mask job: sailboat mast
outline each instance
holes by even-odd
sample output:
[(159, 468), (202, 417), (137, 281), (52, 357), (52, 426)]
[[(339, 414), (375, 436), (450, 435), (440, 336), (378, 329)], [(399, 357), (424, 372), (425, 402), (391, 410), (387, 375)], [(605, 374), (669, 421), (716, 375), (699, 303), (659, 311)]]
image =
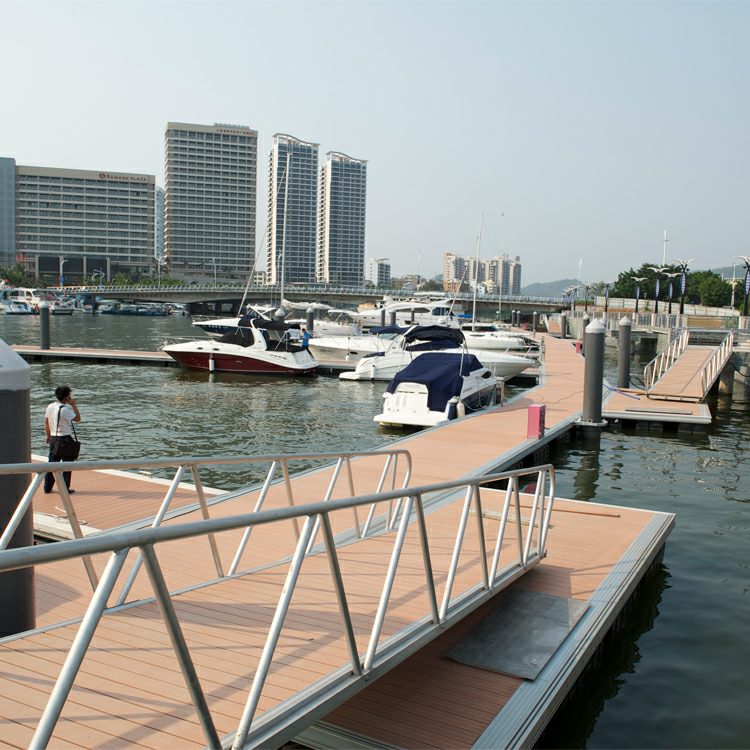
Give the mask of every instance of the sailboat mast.
[(479, 257), (481, 245), (481, 237), (483, 218), (483, 213), (480, 217), (480, 223), (476, 257), (475, 266), (475, 282), (473, 302), (472, 325), (472, 331), (476, 331), (476, 315), (477, 293), (479, 269)]
[(283, 308), (284, 292), (285, 270), (285, 256), (287, 240), (287, 213), (289, 190), (289, 178), (291, 162), (291, 152), (287, 150), (285, 191), (284, 204), (283, 234), (281, 260), (280, 277), (280, 307)]
[(504, 246), (504, 213), (501, 213), (501, 236), (500, 253), (501, 259), (498, 265), (498, 290), (499, 294), (498, 313), (498, 321), (501, 321), (502, 299), (503, 262)]

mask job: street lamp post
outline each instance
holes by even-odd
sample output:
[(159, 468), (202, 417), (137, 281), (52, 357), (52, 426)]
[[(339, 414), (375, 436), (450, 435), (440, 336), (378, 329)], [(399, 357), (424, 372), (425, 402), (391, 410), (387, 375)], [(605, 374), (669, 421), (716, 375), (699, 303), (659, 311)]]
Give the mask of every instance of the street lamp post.
[(589, 285), (584, 285), (584, 295), (585, 303), (584, 310), (585, 314), (588, 310), (589, 290), (590, 289)]
[(655, 295), (655, 314), (658, 314), (659, 310), (660, 277), (662, 273), (668, 269), (668, 267), (653, 267), (649, 266), (648, 268), (654, 271), (656, 276)]
[(678, 259), (672, 259), (673, 262), (678, 264), (681, 268), (681, 286), (680, 309), (680, 315), (684, 315), (684, 294), (686, 289), (687, 275), (687, 271), (689, 263), (694, 261), (697, 259), (690, 259), (685, 261)]
[(681, 275), (681, 272), (674, 272), (665, 274), (670, 280), (668, 289), (669, 295), (669, 301), (668, 314), (671, 315), (672, 313), (673, 281), (671, 280)]
[(611, 284), (610, 283), (606, 283), (604, 284), (605, 290), (605, 308), (604, 312), (606, 317), (608, 311), (609, 293), (610, 288)]
[(640, 284), (640, 282), (646, 280), (646, 277), (636, 277), (634, 276), (630, 278), (637, 282), (636, 299), (635, 309), (635, 313), (637, 316), (639, 309)]
[(746, 270), (744, 287), (745, 295), (743, 305), (743, 317), (747, 317), (748, 313), (748, 294), (750, 290), (750, 257), (746, 256), (735, 256), (735, 258), (742, 260)]

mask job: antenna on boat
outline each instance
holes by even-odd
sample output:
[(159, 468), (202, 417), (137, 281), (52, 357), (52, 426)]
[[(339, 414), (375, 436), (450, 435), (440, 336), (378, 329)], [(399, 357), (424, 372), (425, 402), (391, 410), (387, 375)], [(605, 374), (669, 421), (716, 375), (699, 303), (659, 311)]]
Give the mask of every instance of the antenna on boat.
[(480, 223), (477, 246), (477, 250), (475, 264), (475, 281), (473, 302), (472, 321), (472, 331), (476, 331), (476, 310), (479, 269), (479, 258), (481, 246), (481, 239), (483, 219), (484, 214), (480, 214)]

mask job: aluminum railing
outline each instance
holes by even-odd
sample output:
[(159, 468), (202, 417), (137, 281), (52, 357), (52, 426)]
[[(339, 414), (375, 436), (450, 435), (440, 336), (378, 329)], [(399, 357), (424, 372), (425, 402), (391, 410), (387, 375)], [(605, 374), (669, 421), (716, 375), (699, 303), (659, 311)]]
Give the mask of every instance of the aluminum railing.
[(658, 382), (682, 355), (687, 347), (689, 339), (689, 332), (686, 328), (677, 339), (667, 347), (644, 368), (644, 382), (647, 393)]
[[(260, 511), (279, 470), (282, 475), (288, 506), (295, 506), (289, 471), (289, 461), (334, 460), (338, 461), (323, 501), (331, 499), (342, 470), (345, 466), (350, 495), (355, 495), (351, 458), (382, 457), (386, 461), (375, 492), (381, 492), (390, 473), (390, 489), (395, 489), (399, 456), (403, 457), (406, 464), (403, 487), (407, 487), (411, 476), (411, 457), (407, 450), (383, 450), (369, 452), (322, 453), (220, 457), (189, 457), (174, 459), (37, 463), (18, 465), (0, 465), (0, 475), (27, 473), (36, 475), (25, 492), (0, 539), (0, 551), (5, 550), (28, 509), (46, 474), (53, 473), (63, 506), (75, 538), (80, 540), (83, 536), (75, 508), (62, 476), (63, 471), (130, 469), (143, 469), (175, 467), (176, 472), (152, 522), (152, 529), (160, 526), (170, 508), (173, 499), (187, 470), (191, 473), (200, 511), (204, 520), (210, 517), (203, 487), (199, 474), (199, 466), (271, 463), (254, 508), (255, 512)], [(118, 605), (125, 602), (141, 566), (141, 559), (137, 558), (118, 600)], [(217, 575), (223, 576), (222, 564), (214, 537), (209, 535), (209, 542)], [(229, 576), (235, 573), (250, 534), (248, 529), (229, 569)], [(83, 562), (92, 587), (97, 588), (98, 577), (89, 557), (83, 557)], [(358, 538), (369, 530), (375, 506), (372, 507), (362, 533), (354, 510), (356, 534)], [(300, 535), (295, 521), (295, 535)]]
[(720, 375), (724, 367), (727, 363), (733, 352), (734, 340), (734, 333), (730, 332), (723, 341), (703, 368), (701, 375), (701, 382), (703, 394), (703, 401)]
[[(295, 734), (301, 714), (317, 718), (340, 703), (343, 697), (364, 686), (369, 678), (391, 668), (512, 582), (544, 557), (555, 492), (555, 473), (551, 465), (453, 481), (297, 506), (118, 533), (105, 534), (48, 545), (0, 551), (0, 572), (110, 552), (111, 556), (98, 583), (37, 726), (30, 748), (47, 747), (101, 618), (121, 608), (107, 606), (130, 550), (138, 550), (209, 748), (240, 748), (278, 746)], [(289, 568), (236, 731), (220, 739), (179, 621), (154, 545), (203, 536), (210, 538), (227, 531), (245, 529), (246, 536), (255, 527), (288, 521), (303, 521)], [(294, 591), (318, 527), (323, 531), (323, 550), (314, 554), (326, 554), (330, 568), (332, 592), (338, 604), (342, 631), (348, 647), (349, 662), (254, 719)], [(393, 534), (393, 543), (379, 601), (364, 654), (359, 654), (330, 519), (332, 513), (351, 510), (355, 518), (358, 507), (396, 504), (392, 513), (384, 517), (380, 534)], [(430, 611), (384, 640), (380, 638), (408, 525), (417, 525)], [(426, 517), (439, 502), (464, 489), (465, 493), (442, 598), (438, 603)], [(470, 570), (476, 569), (476, 582), (460, 593), (453, 593), (469, 516), (473, 510), (477, 521), (478, 554)], [(492, 496), (502, 499), (501, 513), (487, 515), (500, 521), (489, 565), (488, 551), (480, 486), (507, 479), (507, 489)], [(534, 474), (536, 481), (530, 506), (520, 506), (521, 477)], [(516, 526), (515, 533), (509, 533), (511, 554), (516, 558), (499, 567), (508, 523)], [(30, 465), (3, 466), (1, 474), (28, 473)], [(469, 569), (464, 558), (460, 571), (464, 577)], [(528, 518), (521, 518), (522, 509), (530, 511)], [(219, 577), (212, 582), (218, 584), (229, 577)], [(251, 576), (252, 570), (235, 576)], [(529, 524), (525, 535), (522, 523)], [(191, 458), (184, 466), (197, 462)]]

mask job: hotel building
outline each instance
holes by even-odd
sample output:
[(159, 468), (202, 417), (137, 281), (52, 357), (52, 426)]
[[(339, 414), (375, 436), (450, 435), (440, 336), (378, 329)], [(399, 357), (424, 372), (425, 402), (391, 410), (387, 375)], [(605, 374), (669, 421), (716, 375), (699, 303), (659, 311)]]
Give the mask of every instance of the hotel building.
[(378, 286), (385, 287), (389, 287), (391, 282), (391, 265), (387, 262), (388, 258), (377, 259), (371, 258), (366, 262), (365, 280)]
[(69, 283), (79, 283), (98, 270), (109, 277), (120, 270), (130, 273), (150, 274), (154, 266), (154, 199), (155, 177), (151, 175), (23, 166), (14, 168), (15, 187), (15, 257), (22, 261), (31, 274), (49, 281), (65, 278)]
[(327, 152), (325, 164), (320, 169), (320, 203), (318, 229), (317, 268), (317, 280), (322, 283), (358, 286), (364, 281), (366, 209), (367, 162), (336, 152)]
[(155, 188), (155, 258), (157, 262), (161, 261), (163, 264), (166, 260), (165, 253), (164, 230), (164, 211), (165, 189), (157, 185)]
[(171, 122), (166, 125), (165, 140), (164, 247), (171, 273), (178, 275), (212, 275), (215, 265), (224, 275), (247, 276), (252, 272), (255, 257), (257, 158), (257, 132), (249, 127), (217, 124), (212, 126)]
[(275, 133), (273, 147), (269, 153), (268, 192), (268, 209), (267, 266), (266, 283), (272, 285), (280, 283), (283, 257), (284, 283), (310, 283), (316, 280), (316, 237), (318, 144), (305, 142), (289, 135)]

